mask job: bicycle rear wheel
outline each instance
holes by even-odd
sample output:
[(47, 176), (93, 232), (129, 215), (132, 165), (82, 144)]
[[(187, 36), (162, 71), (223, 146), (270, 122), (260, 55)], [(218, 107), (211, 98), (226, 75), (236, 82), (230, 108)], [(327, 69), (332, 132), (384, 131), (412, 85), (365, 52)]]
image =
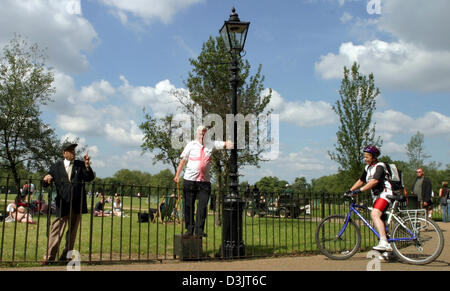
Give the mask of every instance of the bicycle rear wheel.
[[(402, 241), (392, 242), (393, 250), (394, 252), (400, 260), (406, 263), (418, 265), (424, 265), (432, 262), (440, 256), (444, 246), (444, 238), (442, 232), (435, 222), (424, 218), (413, 218), (405, 220), (405, 225), (411, 230), (416, 232), (417, 240)], [(392, 237), (393, 239), (400, 238), (407, 238), (411, 236), (401, 224), (397, 224), (394, 229)]]
[(318, 226), (315, 234), (316, 244), (320, 252), (331, 259), (340, 260), (344, 260), (350, 258), (360, 249), (361, 241), (361, 236), (359, 228), (354, 221), (350, 220), (347, 225), (341, 236), (339, 234), (345, 225), (346, 217), (338, 215), (332, 215), (323, 219)]

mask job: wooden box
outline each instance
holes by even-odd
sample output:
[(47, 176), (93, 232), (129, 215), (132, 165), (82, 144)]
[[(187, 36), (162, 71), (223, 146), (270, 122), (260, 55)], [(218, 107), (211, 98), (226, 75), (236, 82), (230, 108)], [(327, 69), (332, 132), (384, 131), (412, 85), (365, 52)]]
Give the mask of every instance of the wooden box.
[(202, 258), (202, 241), (201, 237), (195, 236), (184, 236), (186, 235), (174, 235), (174, 258), (179, 257), (180, 260), (198, 260)]

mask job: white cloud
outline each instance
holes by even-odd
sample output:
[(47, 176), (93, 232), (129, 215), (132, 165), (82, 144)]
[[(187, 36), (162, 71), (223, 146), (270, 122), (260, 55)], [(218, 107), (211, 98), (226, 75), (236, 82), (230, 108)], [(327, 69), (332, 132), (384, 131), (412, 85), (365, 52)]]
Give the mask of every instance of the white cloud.
[(374, 73), (376, 84), (381, 87), (397, 89), (424, 91), (428, 92), (433, 91), (450, 91), (450, 82), (447, 81), (450, 74), (450, 51), (430, 51), (424, 50), (412, 44), (401, 41), (390, 43), (378, 40), (372, 41), (368, 41), (361, 45), (356, 45), (351, 42), (341, 44), (338, 55), (331, 53), (320, 57), (320, 61), (315, 64), (316, 71), (325, 79), (339, 79), (343, 77), (343, 66), (351, 67), (352, 63), (356, 61), (360, 64), (360, 72), (364, 74)]
[[(449, 78), (450, 74), (450, 38), (446, 37), (450, 23), (448, 15), (450, 8), (450, 0), (439, 0), (428, 2), (421, 0), (410, 0), (406, 5), (404, 0), (382, 1), (382, 13), (376, 18), (358, 19), (351, 30), (367, 40), (361, 44), (350, 42), (342, 43), (338, 53), (331, 53), (321, 56), (319, 61), (315, 65), (315, 69), (323, 79), (342, 79), (343, 66), (349, 66), (356, 61), (361, 65), (361, 71), (365, 74), (374, 72), (376, 83), (383, 88), (424, 92), (450, 92)], [(388, 32), (392, 37), (393, 41), (382, 41), (377, 36), (381, 31), (385, 36)], [(341, 21), (349, 19), (343, 14)]]
[(123, 24), (125, 24), (129, 22), (128, 14), (141, 19), (144, 23), (149, 24), (152, 20), (157, 19), (166, 24), (170, 22), (176, 13), (194, 4), (203, 2), (205, 0), (166, 0), (162, 1), (158, 0), (129, 0), (125, 1), (121, 0), (100, 0), (100, 2), (112, 9), (111, 12), (118, 17)]
[(450, 136), (450, 117), (437, 112), (427, 112), (425, 115), (417, 120), (416, 125), (417, 130), (425, 134), (425, 136)]
[(132, 103), (141, 107), (145, 106), (148, 110), (150, 108), (157, 117), (163, 116), (169, 113), (176, 113), (179, 105), (178, 100), (174, 97), (173, 92), (176, 90), (186, 90), (182, 89), (178, 89), (168, 80), (164, 80), (157, 83), (155, 87), (147, 86), (132, 86), (125, 77), (121, 75), (120, 79), (123, 81), (123, 85), (118, 89), (126, 99), (131, 100)]
[(391, 33), (392, 35), (401, 40), (422, 47), (427, 48), (427, 50), (436, 51), (444, 50), (447, 51), (450, 49), (450, 39), (448, 36), (448, 29), (450, 26), (450, 19), (448, 16), (450, 9), (450, 1), (446, 0), (435, 0), (431, 1), (415, 0), (409, 0), (406, 4), (404, 0), (391, 0), (387, 1), (382, 1), (383, 6), (378, 25), (379, 30)]
[(115, 144), (134, 147), (139, 147), (142, 143), (143, 136), (144, 136), (138, 126), (133, 120), (129, 120), (128, 122), (124, 123), (116, 124), (114, 125), (110, 123), (106, 123), (104, 128), (107, 139), (115, 143)]
[(94, 103), (101, 101), (106, 100), (108, 95), (111, 95), (115, 93), (115, 89), (112, 87), (110, 83), (104, 80), (99, 81), (101, 82), (95, 82), (88, 86), (83, 87), (80, 93), (79, 99), (77, 100), (85, 102)]
[(340, 19), (341, 22), (345, 24), (346, 23), (352, 20), (353, 18), (353, 16), (348, 12), (344, 12)]
[(305, 147), (295, 152), (287, 153), (281, 152), (278, 158), (268, 162), (264, 162), (261, 166), (261, 168), (256, 171), (252, 168), (244, 168), (240, 171), (248, 181), (257, 181), (265, 176), (273, 176), (293, 182), (296, 177), (305, 177), (309, 180), (313, 178), (331, 174), (337, 170), (337, 166), (333, 163), (331, 163), (327, 153), (327, 149)]
[[(161, 81), (154, 86), (132, 86), (124, 76), (119, 76), (124, 83), (116, 89), (108, 81), (102, 80), (93, 82), (77, 91), (72, 77), (56, 70), (55, 77), (56, 94), (53, 102), (48, 105), (49, 109), (56, 113), (56, 125), (65, 132), (69, 132), (75, 135), (85, 135), (99, 137), (122, 147), (141, 147), (143, 135), (137, 124), (141, 121), (136, 113), (141, 111), (144, 106), (157, 117), (170, 113), (176, 113), (179, 105), (171, 92), (175, 90), (187, 91), (183, 89), (178, 89), (168, 80)], [(98, 101), (107, 101), (102, 104)], [(125, 100), (127, 105), (123, 106)]]
[[(336, 121), (336, 116), (329, 103), (322, 101), (317, 101), (315, 102), (307, 100), (303, 102), (296, 101), (294, 102), (284, 100), (280, 94), (276, 91), (272, 89), (272, 95), (271, 100), (268, 106), (268, 109), (273, 109), (275, 114), (279, 114), (281, 121), (295, 124), (300, 127), (310, 127), (334, 124)], [(262, 92), (263, 96), (268, 94), (268, 88)]]
[(374, 115), (374, 120), (377, 125), (377, 131), (387, 135), (387, 137), (391, 137), (396, 134), (414, 134), (418, 131), (422, 132), (426, 136), (450, 136), (450, 117), (434, 111), (425, 113), (423, 117), (415, 119), (403, 113), (392, 110), (387, 110), (383, 112), (376, 112)]
[(76, 97), (78, 93), (75, 87), (75, 83), (72, 77), (57, 70), (55, 70), (54, 75), (54, 85), (56, 92), (52, 99), (55, 101), (48, 104), (48, 107), (56, 112), (66, 110), (70, 105), (75, 103)]
[[(41, 49), (48, 48), (47, 53), (49, 57), (48, 61), (49, 65), (65, 72), (76, 72), (85, 71), (89, 64), (84, 52), (93, 50), (98, 42), (98, 37), (92, 25), (80, 14), (75, 14), (68, 9), (69, 1), (43, 0), (18, 1), (14, 0), (2, 0), (0, 12), (0, 45), (2, 46), (9, 41), (13, 37), (13, 33), (16, 33), (27, 39), (29, 43), (38, 43)], [(79, 3), (79, 0), (70, 0), (74, 3)]]
[(374, 120), (376, 123), (376, 127), (377, 131), (384, 133), (393, 134), (397, 134), (403, 132), (409, 132), (412, 125), (414, 125), (414, 119), (407, 115), (403, 113), (397, 111), (391, 110), (387, 110), (383, 112), (376, 112), (374, 115)]
[(383, 154), (392, 154), (401, 153), (405, 153), (405, 149), (406, 145), (404, 144), (399, 144), (395, 142), (391, 141), (389, 141), (383, 143), (383, 147), (382, 150)]
[(59, 114), (56, 120), (58, 125), (62, 130), (71, 132), (87, 134), (97, 130), (94, 125), (96, 124), (93, 119), (86, 115), (79, 116), (73, 115), (63, 114)]

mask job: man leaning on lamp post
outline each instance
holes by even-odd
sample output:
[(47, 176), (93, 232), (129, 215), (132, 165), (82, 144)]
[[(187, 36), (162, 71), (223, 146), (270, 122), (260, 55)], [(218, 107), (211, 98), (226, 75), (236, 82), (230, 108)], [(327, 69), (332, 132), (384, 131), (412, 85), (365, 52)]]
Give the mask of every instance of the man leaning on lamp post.
[(79, 225), (82, 214), (87, 213), (86, 193), (83, 183), (94, 180), (95, 174), (90, 166), (90, 158), (86, 152), (82, 160), (75, 160), (75, 149), (78, 144), (70, 143), (64, 143), (62, 149), (62, 154), (64, 159), (57, 162), (53, 165), (43, 179), (44, 187), (49, 186), (53, 181), (56, 189), (56, 195), (55, 199), (56, 207), (56, 218), (51, 225), (51, 230), (49, 234), (48, 251), (40, 265), (46, 265), (55, 260), (65, 228), (68, 226), (68, 230), (66, 234), (66, 245), (59, 259), (61, 261), (67, 261), (67, 253), (73, 249), (76, 238), (77, 229)]
[[(183, 189), (184, 209), (186, 233), (183, 235), (188, 236), (196, 235), (200, 237), (207, 237), (204, 231), (204, 227), (207, 214), (207, 204), (211, 191), (210, 175), (211, 157), (214, 150), (223, 149), (233, 149), (233, 142), (229, 141), (205, 141), (205, 135), (208, 129), (204, 126), (199, 126), (196, 131), (196, 139), (188, 143), (181, 154), (181, 161), (177, 169), (174, 180), (178, 185), (179, 181), (179, 176), (186, 164), (186, 169), (184, 174)], [(195, 205), (195, 201), (198, 196), (199, 201), (197, 209), (196, 219), (194, 221)]]

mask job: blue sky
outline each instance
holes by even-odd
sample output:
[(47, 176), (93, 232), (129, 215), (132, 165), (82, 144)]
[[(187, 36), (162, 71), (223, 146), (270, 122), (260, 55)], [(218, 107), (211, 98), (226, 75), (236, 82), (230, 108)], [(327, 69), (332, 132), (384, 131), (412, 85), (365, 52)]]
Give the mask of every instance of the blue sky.
[(337, 118), (331, 108), (337, 99), (343, 68), (358, 60), (363, 74), (374, 73), (375, 81), (381, 92), (374, 117), (377, 133), (384, 141), (382, 152), (396, 159), (406, 160), (405, 145), (418, 130), (425, 134), (425, 150), (432, 157), (426, 162), (437, 161), (445, 165), (450, 163), (450, 41), (448, 37), (450, 2), (446, 0), (410, 0), (406, 6), (404, 0), (380, 0), (381, 14), (369, 14), (367, 8), (369, 0), (229, 0), (225, 1), (207, 0), (2, 0), (0, 15), (0, 46), (4, 45), (17, 33), (47, 49), (48, 61), (55, 71), (55, 102), (43, 108), (43, 119), (55, 128), (59, 136), (79, 137), (82, 144), (87, 145), (98, 177), (112, 176), (118, 169), (127, 168), (156, 173), (168, 166), (158, 164), (153, 166), (151, 153), (142, 154), (140, 147), (142, 135), (138, 127), (143, 120), (142, 107), (161, 115), (177, 110), (169, 91), (182, 88), (190, 70), (189, 58), (195, 58), (201, 51), (202, 44), (211, 36), (216, 36), (235, 5), (241, 20), (251, 22), (246, 45), (246, 58), (255, 70), (262, 63), (266, 87), (274, 90), (271, 106), (280, 117), (280, 156), (275, 160), (262, 164), (260, 169), (248, 168), (241, 169), (241, 181), (255, 182), (264, 176), (271, 175), (293, 182), (294, 178), (305, 176), (308, 180), (337, 172), (338, 165), (328, 158), (327, 151), (332, 150), (337, 129)]

